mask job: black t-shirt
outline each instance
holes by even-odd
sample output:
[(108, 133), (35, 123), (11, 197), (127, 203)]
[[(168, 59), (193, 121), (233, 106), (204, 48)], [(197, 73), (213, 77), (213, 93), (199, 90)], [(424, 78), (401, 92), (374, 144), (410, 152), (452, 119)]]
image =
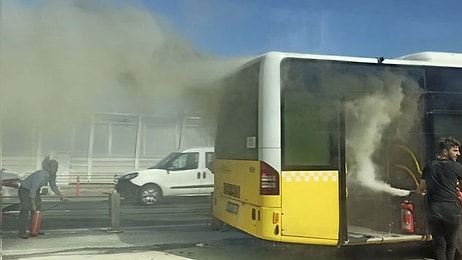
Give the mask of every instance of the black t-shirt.
[(429, 163), (423, 170), (422, 179), (425, 179), (426, 185), (426, 190), (427, 200), (429, 203), (436, 202), (457, 202), (456, 190), (457, 180), (462, 180), (462, 165), (457, 162), (449, 160), (436, 160)]

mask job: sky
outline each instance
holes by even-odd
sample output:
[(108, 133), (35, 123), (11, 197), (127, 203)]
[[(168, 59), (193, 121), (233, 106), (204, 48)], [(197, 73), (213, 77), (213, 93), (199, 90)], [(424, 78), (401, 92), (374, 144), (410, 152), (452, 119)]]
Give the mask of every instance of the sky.
[(163, 1), (141, 0), (136, 2), (140, 7), (148, 9), (157, 16), (162, 17), (184, 36), (200, 49), (215, 55), (225, 57), (252, 55), (258, 55), (268, 51), (280, 51), (355, 56), (376, 57), (380, 56), (388, 58), (397, 57), (415, 52), (426, 51), (462, 52), (462, 2), (458, 0), (397, 0), (377, 1), (363, 0), (343, 1), (287, 0), (283, 1), (275, 0), (173, 0)]

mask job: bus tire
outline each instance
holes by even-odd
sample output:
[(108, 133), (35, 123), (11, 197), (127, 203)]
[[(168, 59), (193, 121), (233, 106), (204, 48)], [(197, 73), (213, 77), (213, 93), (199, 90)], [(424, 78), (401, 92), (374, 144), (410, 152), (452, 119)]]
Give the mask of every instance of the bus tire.
[(211, 230), (216, 231), (221, 230), (223, 227), (224, 223), (220, 220), (217, 218), (213, 216), (212, 215), (211, 224)]

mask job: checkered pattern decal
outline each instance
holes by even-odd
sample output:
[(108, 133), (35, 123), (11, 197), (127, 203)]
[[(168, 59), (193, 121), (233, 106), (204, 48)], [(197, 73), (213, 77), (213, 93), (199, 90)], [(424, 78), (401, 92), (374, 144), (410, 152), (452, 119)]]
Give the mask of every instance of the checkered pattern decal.
[(282, 177), (283, 181), (290, 182), (337, 182), (338, 180), (338, 173), (335, 171), (284, 171), (286, 172), (282, 172)]

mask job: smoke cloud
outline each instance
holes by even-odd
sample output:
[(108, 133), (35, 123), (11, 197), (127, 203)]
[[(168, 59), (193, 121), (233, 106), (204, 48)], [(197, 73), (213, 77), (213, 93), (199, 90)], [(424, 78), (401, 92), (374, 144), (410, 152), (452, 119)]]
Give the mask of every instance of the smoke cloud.
[[(367, 86), (367, 95), (348, 101), (346, 105), (347, 119), (346, 134), (348, 161), (351, 181), (374, 191), (386, 192), (396, 196), (405, 196), (409, 194), (409, 191), (393, 188), (378, 177), (383, 175), (384, 169), (379, 167), (374, 161), (374, 157), (384, 139), (389, 140), (393, 138), (406, 140), (410, 130), (418, 118), (417, 111), (418, 86), (417, 83), (402, 76), (390, 73), (386, 73), (380, 79), (372, 77), (367, 78), (364, 82), (356, 82), (362, 86)], [(405, 96), (403, 92), (404, 87), (414, 90)], [(395, 121), (394, 131), (388, 132), (387, 131)], [(382, 164), (386, 158), (380, 158)]]
[(3, 117), (28, 127), (36, 120), (40, 120), (42, 125), (71, 123), (82, 115), (99, 112), (155, 114), (185, 114), (192, 108), (198, 111), (207, 109), (204, 104), (188, 98), (184, 89), (198, 88), (220, 77), (242, 62), (230, 59), (223, 60), (196, 49), (192, 44), (172, 30), (166, 21), (158, 18), (148, 11), (137, 8), (128, 2), (102, 1), (41, 1), (35, 2), (3, 1), (1, 21), (1, 72), (1, 108)]

